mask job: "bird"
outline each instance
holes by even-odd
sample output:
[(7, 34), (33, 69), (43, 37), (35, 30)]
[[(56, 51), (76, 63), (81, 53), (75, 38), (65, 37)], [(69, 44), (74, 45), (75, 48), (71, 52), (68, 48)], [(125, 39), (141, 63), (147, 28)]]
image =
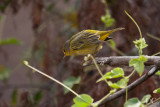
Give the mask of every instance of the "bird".
[(96, 53), (102, 49), (103, 45), (103, 43), (107, 41), (108, 40), (113, 39), (110, 37), (108, 37), (111, 33), (125, 29), (121, 27), (120, 28), (116, 28), (111, 30), (104, 31), (94, 30), (86, 29), (88, 30), (83, 30), (78, 33), (74, 35), (68, 40), (65, 43), (63, 49), (64, 57), (66, 56), (77, 55), (75, 56), (80, 55), (85, 55), (83, 56), (90, 54), (95, 55)]

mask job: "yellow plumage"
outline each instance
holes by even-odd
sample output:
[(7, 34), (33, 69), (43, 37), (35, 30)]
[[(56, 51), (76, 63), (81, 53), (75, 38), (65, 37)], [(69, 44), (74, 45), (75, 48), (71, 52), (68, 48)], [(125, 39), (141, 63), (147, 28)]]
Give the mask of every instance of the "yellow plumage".
[(64, 46), (63, 51), (65, 56), (76, 55), (80, 55), (95, 54), (101, 49), (102, 49), (103, 45), (102, 47), (103, 42), (107, 40), (109, 35), (114, 32), (117, 31), (125, 29), (123, 28), (117, 28), (115, 29), (106, 31), (90, 30), (84, 30), (74, 35), (69, 39), (71, 40), (67, 40)]

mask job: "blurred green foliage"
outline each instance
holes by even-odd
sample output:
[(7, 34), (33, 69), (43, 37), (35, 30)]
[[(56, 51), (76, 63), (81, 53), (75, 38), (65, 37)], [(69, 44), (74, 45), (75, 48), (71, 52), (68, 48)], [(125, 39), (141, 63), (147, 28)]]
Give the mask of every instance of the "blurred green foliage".
[(0, 11), (4, 12), (7, 7), (11, 2), (11, 0), (0, 0)]
[(110, 43), (113, 48), (116, 48), (116, 44), (114, 40), (112, 39), (108, 41), (110, 42)]
[(3, 45), (18, 45), (22, 44), (22, 42), (15, 38), (11, 37), (12, 38), (8, 38), (6, 39), (0, 40), (0, 46)]
[(101, 17), (101, 21), (105, 24), (103, 25), (107, 28), (113, 26), (114, 22), (115, 24), (115, 19), (111, 17), (111, 15), (108, 9), (106, 12), (106, 15), (102, 16)]
[(153, 93), (158, 94), (160, 93), (160, 88), (156, 89), (153, 91)]
[[(81, 77), (76, 77), (78, 78), (71, 76), (69, 77), (65, 80), (64, 79), (63, 84), (67, 85), (70, 89), (71, 88), (76, 84), (79, 84), (81, 80)], [(69, 92), (69, 89), (68, 91), (65, 87), (64, 90), (64, 92), (65, 94)]]
[(49, 4), (47, 8), (45, 9), (49, 12), (50, 12), (54, 9), (55, 5), (54, 1), (53, 3)]
[(11, 71), (8, 67), (1, 65), (0, 68), (0, 80), (5, 81), (3, 82), (7, 82), (7, 81), (9, 78)]
[(156, 75), (159, 75), (160, 77), (160, 69), (157, 73), (156, 71)]
[(15, 106), (17, 104), (18, 94), (18, 90), (19, 89), (15, 88), (12, 93), (11, 98), (12, 99), (11, 102), (12, 106)]
[(36, 92), (33, 97), (34, 105), (37, 105), (42, 98), (42, 90), (40, 90)]

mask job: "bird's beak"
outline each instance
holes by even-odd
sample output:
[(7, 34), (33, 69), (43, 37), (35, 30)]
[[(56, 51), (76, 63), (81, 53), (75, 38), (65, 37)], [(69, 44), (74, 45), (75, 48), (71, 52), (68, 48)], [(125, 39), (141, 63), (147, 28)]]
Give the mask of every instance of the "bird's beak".
[(63, 60), (66, 56), (65, 54), (63, 57)]

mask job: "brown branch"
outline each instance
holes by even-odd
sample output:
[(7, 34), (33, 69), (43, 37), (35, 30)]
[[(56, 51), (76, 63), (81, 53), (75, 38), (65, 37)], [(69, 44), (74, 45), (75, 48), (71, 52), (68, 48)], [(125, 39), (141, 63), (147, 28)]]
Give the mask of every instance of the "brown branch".
[[(135, 88), (135, 87), (139, 85), (148, 79), (153, 75), (159, 70), (160, 70), (160, 62), (157, 62), (157, 65), (155, 66), (148, 72), (135, 81), (129, 85), (127, 86), (127, 90), (130, 91)], [(100, 105), (104, 105), (103, 104), (111, 101), (125, 94), (126, 90), (126, 88), (122, 89), (119, 91), (113, 94), (101, 103)]]
[[(113, 56), (109, 57), (97, 57), (96, 59), (97, 63), (102, 64), (106, 64), (110, 66), (129, 66), (129, 61), (133, 58), (139, 58), (139, 56)], [(160, 56), (144, 56), (149, 60), (144, 64), (147, 66), (154, 65), (158, 63), (159, 60), (160, 62)]]

